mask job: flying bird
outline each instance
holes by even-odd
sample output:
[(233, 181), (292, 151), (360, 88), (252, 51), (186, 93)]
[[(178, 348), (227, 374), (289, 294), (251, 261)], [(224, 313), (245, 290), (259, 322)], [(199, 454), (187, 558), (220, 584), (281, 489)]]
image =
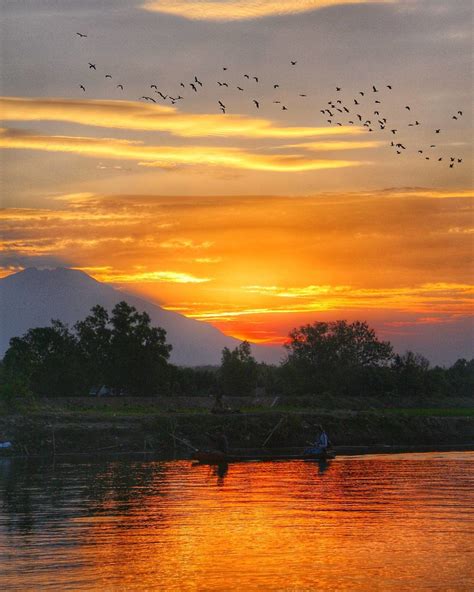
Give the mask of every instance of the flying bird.
[(253, 79), (258, 83), (259, 81), (258, 77), (255, 77), (254, 75)]
[(463, 112), (461, 111), (456, 112), (461, 116), (463, 115)]
[(282, 110), (287, 110), (287, 107), (286, 106), (282, 106)]
[(274, 84), (273, 87), (275, 89), (280, 87), (280, 85), (278, 84)]
[(359, 91), (359, 93), (362, 97), (363, 96), (366, 94), (362, 91)]
[(78, 32), (75, 34), (82, 38), (86, 38), (88, 36), (85, 34), (83, 34), (79, 32)]
[(387, 85), (387, 88), (390, 90), (392, 90), (392, 86), (391, 85)]
[(304, 94), (299, 94), (300, 97), (305, 97), (308, 95)]
[(154, 84), (153, 84), (149, 87), (152, 88), (157, 89), (157, 86)]
[(221, 68), (224, 70), (222, 71), (225, 71), (229, 68), (226, 67)]
[(375, 86), (372, 87), (373, 89), (374, 94), (376, 92), (378, 92), (378, 88), (377, 90)]
[(96, 65), (91, 63), (88, 63), (90, 69), (92, 69), (96, 70)]
[(435, 132), (435, 133), (439, 134), (441, 130), (440, 129), (436, 129)]
[(84, 92), (86, 91), (85, 87), (83, 87), (85, 86), (81, 84), (80, 87)]
[(248, 74), (244, 74), (244, 77), (248, 79), (250, 79), (250, 76)]
[(411, 107), (407, 105), (406, 107), (405, 105), (405, 109), (409, 110), (408, 111), (412, 110), (409, 108)]
[(105, 77), (106, 78), (110, 78), (111, 80), (112, 76), (110, 74), (106, 74)]
[(181, 87), (185, 88), (185, 85), (182, 81), (180, 84)]
[(296, 65), (297, 61), (296, 60), (294, 61), (290, 61), (291, 65), (294, 65), (292, 66)]
[(120, 88), (122, 91), (124, 88), (122, 84), (119, 84), (118, 83), (117, 88)]
[(190, 83), (191, 88), (196, 92), (197, 92), (197, 90), (196, 86), (192, 83)]
[(341, 91), (341, 87), (336, 87), (336, 91), (338, 92)]
[(259, 107), (260, 106), (258, 101), (257, 100), (253, 100), (253, 102), (256, 106), (257, 110)]
[(197, 79), (196, 75), (194, 78), (194, 82), (198, 84), (202, 87), (203, 85), (201, 81)]
[(237, 89), (240, 91), (243, 91), (244, 89), (238, 86), (237, 85)]
[(221, 107), (225, 109), (225, 105), (219, 100), (218, 102)]

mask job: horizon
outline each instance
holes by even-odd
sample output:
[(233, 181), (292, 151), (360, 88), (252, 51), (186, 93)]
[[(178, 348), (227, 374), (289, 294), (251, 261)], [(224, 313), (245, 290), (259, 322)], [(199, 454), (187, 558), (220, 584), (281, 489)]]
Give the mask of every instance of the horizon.
[(97, 280), (139, 296), (170, 311), (211, 324), (227, 335), (261, 345), (281, 346), (292, 328), (320, 320), (366, 320), (381, 337), (434, 358), (472, 357), (473, 317), (472, 119), (470, 2), (393, 1), (223, 2), (218, 3), (77, 1), (60, 6), (48, 0), (6, 5), (2, 33), (5, 50), (0, 101), (5, 123), (0, 132), (4, 181), (0, 278), (32, 266), (60, 266), (81, 270)]
[[(385, 338), (378, 329), (378, 327), (368, 323), (371, 328), (375, 329), (377, 337), (390, 343), (394, 349), (394, 354), (402, 355), (410, 351), (424, 356), (429, 362), (431, 367), (439, 366), (444, 367), (449, 367), (459, 360), (472, 358), (472, 352), (468, 351), (469, 341), (466, 342), (465, 355), (458, 351), (456, 355), (450, 354), (442, 350), (437, 350), (434, 357), (430, 355), (430, 351), (410, 347), (410, 342), (405, 343), (396, 338), (392, 339)], [(145, 306), (148, 305), (156, 306), (160, 309), (167, 311), (168, 309), (139, 293), (129, 292), (114, 285), (98, 280), (91, 275), (82, 270), (73, 268), (48, 266), (36, 267), (32, 266), (18, 272), (14, 272), (0, 279), (0, 285), (5, 278), (17, 276), (22, 276), (26, 273), (31, 272), (51, 272), (51, 276), (58, 277), (58, 272), (73, 272), (73, 274), (78, 274), (85, 279), (92, 280), (100, 285), (104, 285), (122, 295), (126, 302), (128, 297), (134, 299), (138, 297)], [(276, 344), (263, 344), (245, 340), (257, 348), (254, 352), (257, 358), (267, 363), (276, 364), (277, 362), (277, 355), (281, 355), (285, 354), (284, 345), (290, 342), (289, 332), (309, 323), (302, 321), (301, 325), (292, 327), (282, 341)], [(367, 322), (366, 318), (350, 318), (348, 322), (353, 322), (358, 321)], [(137, 302), (133, 299), (133, 306), (137, 308), (138, 312), (143, 312)], [(348, 320), (340, 318), (327, 319), (325, 322)], [(170, 340), (174, 353), (177, 351), (172, 340)], [(74, 323), (69, 320), (66, 325), (72, 327)], [(65, 321), (60, 314), (59, 320)], [(45, 322), (40, 325), (45, 326), (49, 323)], [(74, 322), (83, 319), (78, 317)], [(104, 307), (110, 312), (108, 305)], [(270, 350), (274, 350), (274, 354), (270, 354)], [(64, 288), (68, 287), (66, 283), (62, 287)], [(185, 343), (187, 337), (183, 335)], [(225, 347), (232, 347), (230, 343)], [(54, 298), (54, 295), (50, 295), (49, 298)], [(38, 289), (37, 283), (34, 289)], [(37, 322), (34, 326), (40, 326)], [(278, 360), (281, 363), (281, 356)], [(176, 313), (172, 309), (170, 312)], [(233, 337), (231, 334), (226, 336)], [(260, 351), (263, 346), (264, 350)], [(42, 287), (46, 287), (45, 283)]]

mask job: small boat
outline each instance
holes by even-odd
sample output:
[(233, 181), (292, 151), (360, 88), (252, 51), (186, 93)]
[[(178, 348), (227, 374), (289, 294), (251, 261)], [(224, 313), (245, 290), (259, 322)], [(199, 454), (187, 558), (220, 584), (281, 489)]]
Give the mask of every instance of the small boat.
[(282, 449), (232, 449), (227, 454), (220, 451), (195, 451), (191, 458), (201, 464), (207, 464), (211, 465), (224, 464), (235, 462), (254, 461), (300, 460), (312, 460), (321, 461), (333, 459), (336, 456), (333, 450), (327, 450), (323, 452), (312, 452), (306, 448), (286, 448)]

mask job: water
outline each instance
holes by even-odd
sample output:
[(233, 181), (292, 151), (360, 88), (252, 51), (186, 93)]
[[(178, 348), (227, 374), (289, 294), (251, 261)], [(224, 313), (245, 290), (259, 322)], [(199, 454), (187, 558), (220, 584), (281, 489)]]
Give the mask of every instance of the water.
[(421, 590), (474, 590), (474, 452), (368, 456), (339, 458), (326, 464), (301, 461), (233, 464), (225, 474), (207, 466), (192, 466), (189, 461), (132, 461), (128, 460), (55, 462), (0, 460), (1, 513), (0, 518), (0, 589), (5, 590), (68, 590), (259, 591), (274, 590), (290, 592), (326, 591)]

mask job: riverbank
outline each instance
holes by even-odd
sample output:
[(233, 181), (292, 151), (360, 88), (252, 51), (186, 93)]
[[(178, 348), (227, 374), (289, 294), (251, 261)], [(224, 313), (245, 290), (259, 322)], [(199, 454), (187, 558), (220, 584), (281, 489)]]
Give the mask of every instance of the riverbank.
[(46, 455), (83, 453), (154, 452), (158, 454), (183, 454), (191, 450), (190, 446), (201, 448), (209, 447), (207, 432), (218, 426), (224, 427), (231, 446), (243, 448), (303, 446), (313, 439), (317, 424), (323, 424), (334, 445), (346, 454), (355, 449), (370, 451), (421, 449), (430, 450), (445, 447), (468, 447), (474, 443), (474, 406), (468, 406), (465, 400), (462, 407), (403, 407), (372, 407), (368, 409), (314, 407), (310, 409), (296, 406), (233, 406), (240, 410), (216, 415), (207, 408), (179, 406), (183, 401), (168, 401), (168, 405), (126, 406), (123, 401), (108, 400), (100, 406), (84, 402), (73, 409), (70, 405), (42, 404), (27, 412), (4, 412), (0, 417), (0, 440), (10, 440), (13, 448), (0, 450), (1, 456), (42, 454)]

